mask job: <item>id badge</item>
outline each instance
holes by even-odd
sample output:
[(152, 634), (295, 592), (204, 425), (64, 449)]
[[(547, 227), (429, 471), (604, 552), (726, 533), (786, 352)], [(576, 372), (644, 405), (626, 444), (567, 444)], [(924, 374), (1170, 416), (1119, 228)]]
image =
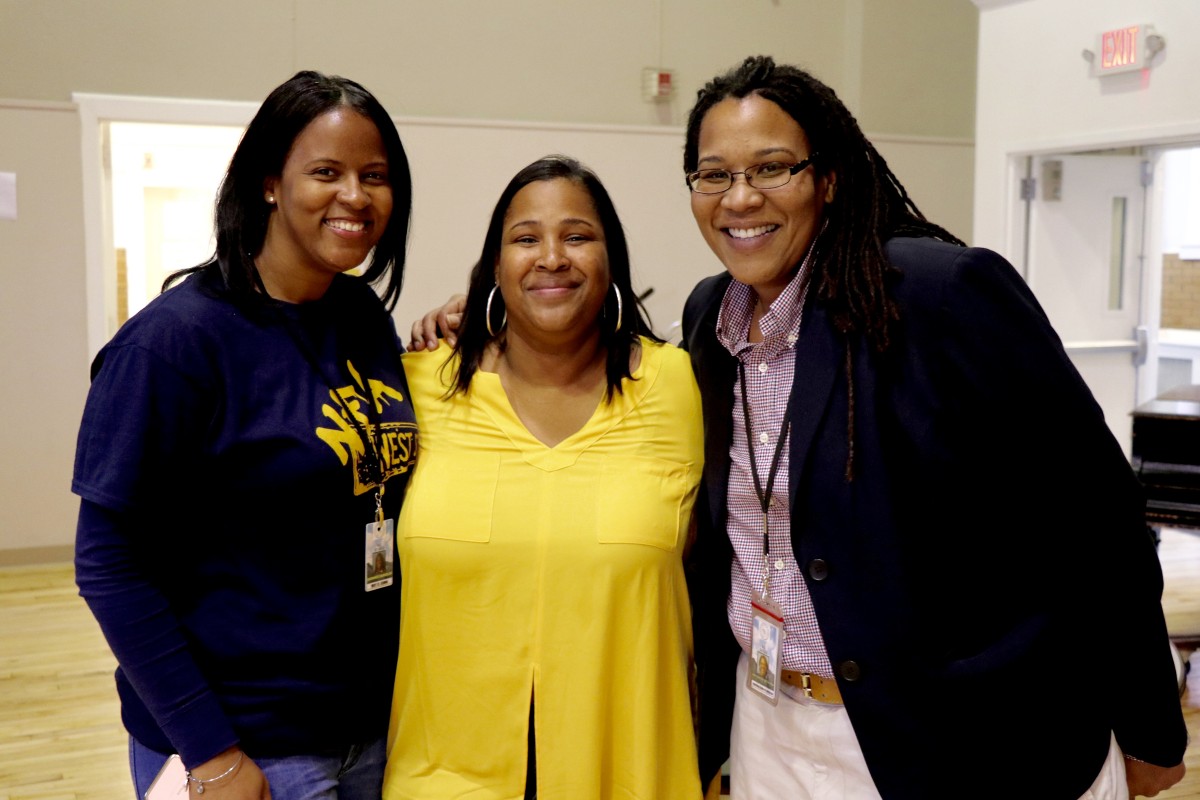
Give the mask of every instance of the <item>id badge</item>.
[(392, 585), (393, 578), (394, 528), (393, 519), (368, 522), (365, 531), (366, 550), (365, 573), (365, 591), (369, 592)]
[(751, 595), (751, 635), (750, 662), (747, 674), (747, 688), (774, 706), (779, 701), (779, 671), (781, 643), (785, 635), (782, 611), (774, 602), (756, 592)]

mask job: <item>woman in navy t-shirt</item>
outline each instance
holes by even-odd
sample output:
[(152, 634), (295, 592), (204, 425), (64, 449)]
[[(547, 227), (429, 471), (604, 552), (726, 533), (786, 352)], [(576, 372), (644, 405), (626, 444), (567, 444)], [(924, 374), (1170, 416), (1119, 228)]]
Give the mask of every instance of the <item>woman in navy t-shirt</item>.
[[(139, 797), (172, 753), (180, 754), (193, 795), (220, 788), (223, 797), (318, 796), (349, 798), (379, 797), (400, 609), (392, 527), (417, 450), (416, 429), (390, 314), (401, 287), (412, 183), (400, 137), (385, 110), (361, 85), (341, 78), (303, 71), (273, 91), (253, 119), (230, 163), (216, 203), (217, 252), (124, 325), (96, 359), (78, 443), (73, 489), (82, 498), (76, 550), (77, 581), (118, 659), (117, 682)], [(365, 262), (362, 278), (345, 274)]]

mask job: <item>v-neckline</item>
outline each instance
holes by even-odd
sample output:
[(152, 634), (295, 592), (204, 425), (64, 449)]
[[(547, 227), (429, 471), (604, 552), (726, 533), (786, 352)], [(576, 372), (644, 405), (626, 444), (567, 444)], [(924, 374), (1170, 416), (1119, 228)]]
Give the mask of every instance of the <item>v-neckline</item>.
[(593, 412), (580, 428), (552, 447), (547, 445), (530, 432), (514, 408), (496, 372), (477, 371), (471, 380), (480, 382), (478, 395), (481, 406), (501, 431), (507, 436), (526, 462), (546, 471), (552, 471), (571, 466), (588, 447), (608, 431), (638, 403), (653, 379), (647, 380), (647, 342), (643, 339), (641, 356), (637, 367), (631, 375), (634, 380), (625, 382), (623, 393), (614, 392), (611, 401), (603, 393)]
[(511, 401), (498, 373), (478, 371), (473, 379), (482, 379), (488, 401), (486, 408), (490, 414), (496, 411), (503, 419), (503, 428), (509, 437), (522, 451), (550, 451), (571, 449), (576, 439), (586, 436), (587, 432), (596, 424), (606, 404), (603, 394), (583, 425), (553, 446), (547, 444), (532, 433), (517, 412)]

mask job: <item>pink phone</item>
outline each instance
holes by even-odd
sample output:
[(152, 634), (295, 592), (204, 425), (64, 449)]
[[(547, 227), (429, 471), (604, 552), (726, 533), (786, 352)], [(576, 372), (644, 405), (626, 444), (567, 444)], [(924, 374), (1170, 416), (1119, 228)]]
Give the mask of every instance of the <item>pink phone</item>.
[(146, 800), (185, 800), (188, 796), (188, 785), (185, 768), (178, 754), (174, 754), (169, 757), (160, 771), (151, 784), (144, 796)]

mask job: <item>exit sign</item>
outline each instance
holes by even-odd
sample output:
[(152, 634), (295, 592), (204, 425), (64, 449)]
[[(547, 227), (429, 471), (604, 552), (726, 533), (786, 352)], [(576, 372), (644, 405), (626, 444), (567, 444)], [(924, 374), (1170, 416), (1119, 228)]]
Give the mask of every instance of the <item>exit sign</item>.
[(1092, 75), (1114, 74), (1145, 69), (1150, 54), (1146, 51), (1146, 39), (1151, 27), (1143, 24), (1127, 26), (1103, 32), (1099, 36), (1098, 46), (1092, 61)]

